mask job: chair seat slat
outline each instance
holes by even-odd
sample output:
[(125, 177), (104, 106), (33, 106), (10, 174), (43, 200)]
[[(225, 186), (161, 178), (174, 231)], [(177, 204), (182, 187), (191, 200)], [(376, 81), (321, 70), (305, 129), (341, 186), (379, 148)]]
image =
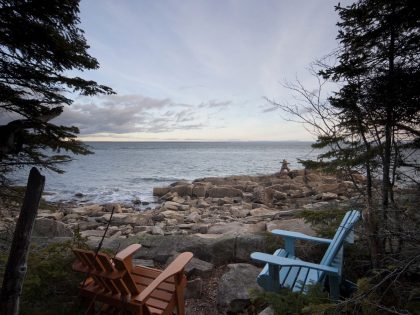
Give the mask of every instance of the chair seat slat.
[(305, 284), (308, 273), (310, 269), (308, 268), (303, 267), (301, 268), (300, 268), (299, 272), (296, 278), (296, 280), (292, 287), (294, 292), (301, 292)]

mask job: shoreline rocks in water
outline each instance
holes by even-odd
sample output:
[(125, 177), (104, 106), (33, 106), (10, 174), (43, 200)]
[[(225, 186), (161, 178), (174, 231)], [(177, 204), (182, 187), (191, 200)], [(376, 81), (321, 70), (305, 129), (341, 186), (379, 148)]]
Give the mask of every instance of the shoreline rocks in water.
[[(35, 223), (33, 241), (44, 242), (71, 238), (76, 231), (86, 238), (89, 245), (95, 247), (100, 243), (114, 208), (112, 219), (103, 243), (103, 248), (120, 250), (133, 243), (139, 243), (143, 246), (133, 257), (149, 264), (161, 267), (181, 251), (193, 251), (195, 259), (188, 268), (189, 290), (186, 295), (192, 299), (186, 305), (192, 310), (192, 314), (201, 314), (197, 309), (198, 305), (206, 304), (208, 309), (201, 307), (203, 314), (218, 307), (220, 314), (242, 312), (249, 304), (248, 287), (252, 287), (259, 269), (252, 266), (249, 257), (250, 253), (256, 251), (268, 251), (267, 232), (277, 229), (286, 229), (314, 235), (312, 228), (295, 214), (307, 209), (313, 210), (336, 206), (347, 207), (358, 196), (351, 182), (337, 177), (304, 170), (294, 170), (270, 175), (252, 176), (213, 177), (197, 179), (191, 182), (183, 181), (174, 183), (166, 187), (155, 187), (152, 194), (160, 198), (161, 204), (154, 209), (139, 211), (135, 208), (120, 204), (62, 205), (55, 211), (40, 209)], [(2, 225), (11, 223), (18, 213), (11, 211), (4, 211), (0, 221)], [(228, 290), (233, 280), (241, 284), (243, 290)], [(205, 288), (213, 286), (218, 293), (202, 293)], [(220, 282), (214, 280), (215, 275), (222, 278)], [(208, 296), (213, 296), (211, 302)]]

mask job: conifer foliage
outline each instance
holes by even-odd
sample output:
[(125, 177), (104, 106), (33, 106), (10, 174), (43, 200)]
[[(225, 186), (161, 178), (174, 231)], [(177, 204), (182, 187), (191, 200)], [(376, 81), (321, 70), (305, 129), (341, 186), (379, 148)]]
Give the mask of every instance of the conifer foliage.
[[(393, 235), (400, 224), (399, 210), (394, 201), (394, 187), (397, 181), (410, 174), (408, 167), (420, 168), (414, 152), (420, 148), (420, 9), (418, 1), (408, 0), (360, 0), (349, 6), (336, 8), (340, 17), (338, 38), (340, 45), (337, 56), (338, 64), (320, 72), (325, 77), (343, 85), (329, 101), (336, 111), (341, 130), (347, 130), (346, 141), (342, 146), (347, 150), (340, 150), (339, 154), (346, 152), (348, 160), (363, 165), (368, 178), (367, 193), (367, 208), (365, 219), (367, 229), (372, 234), (371, 245), (377, 263), (381, 260), (386, 244), (385, 240)], [(372, 180), (376, 177), (381, 180), (380, 207), (373, 206)], [(323, 144), (322, 138), (319, 144)]]
[[(99, 68), (98, 61), (87, 53), (89, 47), (84, 36), (83, 30), (79, 28), (79, 0), (0, 0), (0, 166), (0, 174), (3, 178), (8, 171), (24, 165), (36, 165), (60, 172), (59, 164), (71, 160), (70, 154), (86, 154), (90, 153), (87, 147), (77, 140), (78, 127), (56, 125), (51, 120), (62, 113), (64, 106), (72, 104), (71, 96), (74, 92), (88, 96), (113, 93), (112, 89), (106, 86), (100, 85), (93, 81), (70, 75), (72, 70), (81, 71)], [(66, 153), (60, 154), (63, 149)]]
[[(319, 81), (319, 90), (314, 92), (300, 83), (284, 85), (296, 95), (297, 104), (292, 104), (271, 102), (283, 111), (302, 122), (317, 136), (317, 142), (312, 146), (323, 149), (317, 161), (301, 161), (307, 167), (314, 167), (343, 174), (351, 180), (360, 173), (366, 176), (366, 185), (359, 187), (366, 200), (363, 218), (373, 264), (377, 266), (383, 264), (383, 258), (389, 251), (397, 255), (403, 250), (404, 239), (403, 217), (406, 213), (396, 200), (394, 194), (396, 185), (404, 180), (406, 184), (419, 184), (417, 175), (420, 169), (418, 154), (420, 146), (420, 6), (417, 0), (359, 0), (349, 5), (336, 7), (339, 17), (338, 48), (326, 58), (316, 63), (313, 72)], [(321, 91), (323, 85), (327, 82), (335, 86), (335, 92), (327, 98), (323, 97)]]

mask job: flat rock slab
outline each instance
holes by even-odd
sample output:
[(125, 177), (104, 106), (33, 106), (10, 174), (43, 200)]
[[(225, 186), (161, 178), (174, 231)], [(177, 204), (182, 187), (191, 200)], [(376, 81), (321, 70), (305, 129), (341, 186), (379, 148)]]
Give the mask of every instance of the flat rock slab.
[(304, 219), (298, 218), (294, 219), (280, 220), (274, 220), (266, 223), (267, 232), (268, 231), (270, 232), (275, 229), (279, 229), (297, 232), (303, 233), (309, 235), (314, 236), (316, 235), (315, 231), (311, 228), (310, 224), (306, 223), (305, 223)]
[(279, 213), (279, 211), (270, 209), (262, 208), (258, 208), (251, 210), (250, 213), (253, 216), (261, 218), (271, 218), (275, 216), (275, 215)]
[(211, 263), (217, 266), (220, 265), (233, 262), (250, 262), (250, 254), (255, 251), (266, 252), (266, 238), (262, 235), (233, 235), (196, 234), (192, 235), (168, 235), (164, 236), (158, 235), (138, 235), (113, 241), (108, 241), (104, 242), (103, 247), (115, 250), (118, 248), (124, 248), (129, 245), (136, 243), (142, 244), (142, 248), (135, 253), (134, 257), (144, 259), (152, 259), (156, 262), (165, 263), (174, 252), (182, 252), (189, 251), (193, 253), (194, 257)]
[(72, 237), (73, 233), (72, 229), (62, 222), (56, 220), (54, 219), (40, 218), (35, 220), (33, 231), (33, 237)]
[(266, 229), (265, 222), (260, 222), (253, 224), (245, 224), (238, 222), (231, 222), (227, 223), (217, 223), (209, 227), (207, 234), (221, 234), (230, 235), (247, 234), (251, 234), (260, 232), (264, 232)]
[(230, 222), (228, 223), (217, 223), (209, 227), (207, 234), (235, 234), (240, 233), (243, 228), (243, 224), (239, 222)]
[[(105, 232), (101, 230), (96, 229), (94, 230), (85, 230), (80, 232), (80, 233), (82, 237), (101, 237), (103, 236)], [(108, 230), (107, 233), (106, 237), (108, 237), (115, 233), (117, 231)]]
[(249, 290), (255, 288), (259, 288), (256, 282), (256, 278), (261, 270), (255, 266), (248, 264), (240, 263), (238, 264), (232, 264), (228, 265), (228, 271), (221, 277), (218, 288), (217, 297), (217, 306), (220, 311), (226, 314), (231, 313), (235, 314), (240, 312), (247, 308), (250, 304)]

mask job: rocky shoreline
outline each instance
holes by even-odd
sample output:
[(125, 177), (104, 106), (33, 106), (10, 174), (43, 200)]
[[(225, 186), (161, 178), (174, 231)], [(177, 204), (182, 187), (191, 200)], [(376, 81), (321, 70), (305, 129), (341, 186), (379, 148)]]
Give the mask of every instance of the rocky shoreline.
[[(112, 214), (112, 218), (103, 243), (103, 248), (117, 251), (132, 243), (142, 243), (142, 249), (135, 255), (136, 263), (152, 266), (164, 266), (178, 253), (184, 251), (192, 251), (195, 257), (186, 270), (189, 280), (187, 294), (187, 308), (190, 314), (206, 314), (217, 308), (220, 313), (246, 313), (250, 303), (248, 289), (256, 286), (255, 278), (261, 268), (253, 265), (249, 258), (250, 252), (270, 250), (266, 233), (274, 229), (286, 229), (314, 235), (314, 230), (296, 215), (305, 210), (314, 210), (332, 207), (349, 207), (359, 201), (352, 180), (305, 170), (294, 170), (263, 176), (240, 176), (203, 178), (189, 182), (183, 181), (174, 183), (167, 187), (155, 187), (153, 193), (162, 203), (154, 209), (139, 211), (135, 207), (117, 204), (95, 204), (79, 206), (70, 204), (59, 205), (57, 210), (39, 209), (33, 234), (33, 240), (40, 242), (56, 241), (73, 237), (74, 233), (78, 233), (85, 238), (90, 246), (96, 247), (103, 236)], [(16, 220), (17, 212), (12, 210), (2, 212), (1, 225), (11, 224)], [(357, 175), (352, 178), (360, 182), (364, 180), (362, 176)], [(215, 287), (213, 291), (207, 292), (211, 286)]]

